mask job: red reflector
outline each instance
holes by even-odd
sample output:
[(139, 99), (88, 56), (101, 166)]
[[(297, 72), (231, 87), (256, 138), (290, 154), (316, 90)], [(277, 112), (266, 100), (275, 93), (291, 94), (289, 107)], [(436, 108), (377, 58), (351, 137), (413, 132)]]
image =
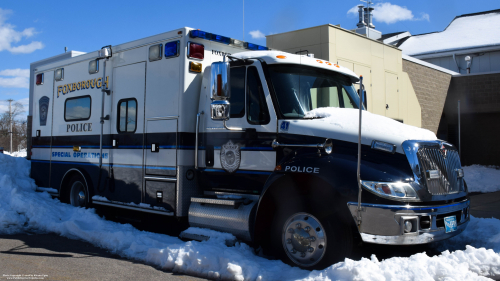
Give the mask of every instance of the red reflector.
[(188, 53), (188, 57), (202, 60), (204, 59), (204, 45), (190, 42), (189, 44)]
[(217, 96), (221, 96), (222, 92), (222, 78), (221, 74), (218, 74), (217, 77)]
[(39, 74), (37, 74), (36, 79), (36, 85), (40, 85), (43, 84), (43, 73)]

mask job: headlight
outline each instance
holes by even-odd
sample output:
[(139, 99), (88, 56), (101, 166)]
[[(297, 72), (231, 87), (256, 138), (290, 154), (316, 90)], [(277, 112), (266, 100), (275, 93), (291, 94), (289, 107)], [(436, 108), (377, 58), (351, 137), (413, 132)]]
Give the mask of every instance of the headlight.
[(396, 199), (419, 199), (415, 190), (416, 189), (412, 186), (416, 183), (412, 182), (407, 183), (401, 182), (383, 182), (365, 181), (361, 181), (362, 185), (369, 190), (383, 197), (391, 198)]

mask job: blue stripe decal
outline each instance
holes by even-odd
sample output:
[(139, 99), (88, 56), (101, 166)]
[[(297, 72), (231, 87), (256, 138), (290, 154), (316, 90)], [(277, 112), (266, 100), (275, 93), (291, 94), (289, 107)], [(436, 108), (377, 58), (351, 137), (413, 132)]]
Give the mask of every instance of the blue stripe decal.
[[(252, 174), (267, 175), (271, 175), (272, 173), (273, 172), (259, 171), (253, 171), (243, 170), (239, 170), (235, 172), (238, 174)], [(201, 169), (207, 172), (225, 172), (225, 170), (219, 169)]]
[[(452, 207), (466, 204), (470, 202), (470, 200), (469, 200), (462, 202), (451, 205), (438, 206), (426, 207), (413, 207), (409, 206), (409, 207), (404, 206), (386, 205), (364, 203), (360, 204), (365, 207), (371, 207), (383, 209), (405, 210), (430, 210), (435, 209), (448, 208)], [(357, 202), (349, 202), (348, 205), (357, 205)]]
[[(66, 161), (68, 162), (62, 161), (52, 161), (53, 164), (66, 164), (81, 165), (94, 166), (98, 166), (98, 164), (96, 163), (82, 162), (72, 162)], [(113, 164), (104, 164), (103, 162), (103, 166), (119, 167), (124, 168), (134, 168), (141, 169), (144, 167), (142, 166), (133, 165)], [(176, 170), (176, 167), (158, 167), (146, 166), (147, 169), (169, 170)], [(31, 160), (31, 162), (42, 163), (48, 163), (51, 161), (45, 160)]]
[[(272, 151), (275, 150), (271, 147), (241, 147), (241, 150), (250, 151)], [(160, 145), (160, 148), (165, 149), (195, 149), (195, 146), (186, 146), (164, 145), (166, 146)], [(131, 145), (120, 145), (116, 148), (124, 148), (145, 149), (151, 149), (151, 146)], [(33, 148), (51, 148), (51, 146), (49, 145), (34, 145)], [(93, 148), (98, 149), (101, 147), (99, 146), (86, 146), (84, 145), (79, 147), (84, 148)], [(52, 148), (71, 148), (71, 149), (75, 146), (52, 146)], [(114, 147), (106, 145), (102, 148), (109, 149)], [(203, 150), (206, 148), (203, 146), (199, 146), (198, 148), (199, 150)], [(221, 149), (221, 146), (215, 146), (214, 149)]]

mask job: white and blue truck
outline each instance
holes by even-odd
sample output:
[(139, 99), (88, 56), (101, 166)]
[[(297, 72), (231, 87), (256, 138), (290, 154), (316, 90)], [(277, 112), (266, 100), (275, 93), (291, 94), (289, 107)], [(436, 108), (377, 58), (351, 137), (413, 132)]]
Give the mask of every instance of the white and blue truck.
[(31, 174), (38, 185), (68, 203), (78, 207), (100, 205), (176, 217), (194, 226), (227, 232), (291, 264), (306, 268), (321, 268), (347, 256), (358, 239), (370, 243), (399, 245), (422, 244), (449, 238), (463, 232), (469, 221), (469, 198), (457, 149), (447, 142), (434, 139), (414, 139), (403, 134), (392, 134), (393, 130), (371, 130), (358, 132), (358, 120), (334, 126), (323, 117), (307, 114), (317, 108), (327, 107), (356, 111), (366, 108), (354, 86), (361, 78), (351, 71), (334, 63), (305, 55), (291, 54), (191, 28), (181, 28), (172, 31), (95, 51), (44, 63), (38, 62), (31, 83)]

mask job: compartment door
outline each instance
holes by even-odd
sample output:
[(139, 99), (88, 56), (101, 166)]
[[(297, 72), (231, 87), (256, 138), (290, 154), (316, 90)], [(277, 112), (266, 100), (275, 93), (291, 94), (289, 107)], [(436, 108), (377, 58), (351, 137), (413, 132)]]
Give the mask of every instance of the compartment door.
[(177, 154), (177, 119), (165, 117), (163, 118), (152, 118), (147, 120), (146, 129), (145, 159), (146, 163), (145, 171), (147, 176), (148, 175), (176, 176)]

